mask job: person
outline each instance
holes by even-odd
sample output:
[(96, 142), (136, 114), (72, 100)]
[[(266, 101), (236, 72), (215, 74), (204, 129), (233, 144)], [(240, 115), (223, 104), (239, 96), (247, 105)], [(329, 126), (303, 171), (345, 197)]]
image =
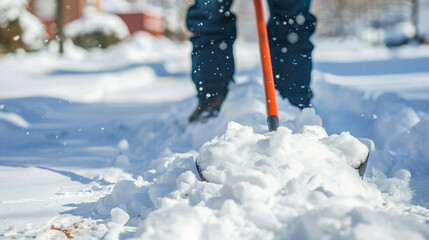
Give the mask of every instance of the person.
[[(237, 37), (236, 22), (236, 17), (230, 10), (233, 0), (195, 0), (194, 4), (188, 9), (186, 22), (188, 29), (194, 34), (190, 39), (193, 46), (192, 55), (192, 79), (196, 87), (199, 101), (197, 107), (190, 117), (188, 122), (193, 122), (217, 116), (228, 92), (228, 84), (233, 81), (235, 66), (233, 52), (233, 45)], [(288, 99), (291, 104), (302, 109), (310, 106), (310, 101), (313, 95), (310, 86), (312, 63), (311, 55), (314, 47), (309, 39), (315, 30), (316, 18), (309, 12), (311, 0), (267, 0), (270, 11), (270, 18), (267, 24), (267, 28), (274, 75), (275, 86), (283, 99)]]

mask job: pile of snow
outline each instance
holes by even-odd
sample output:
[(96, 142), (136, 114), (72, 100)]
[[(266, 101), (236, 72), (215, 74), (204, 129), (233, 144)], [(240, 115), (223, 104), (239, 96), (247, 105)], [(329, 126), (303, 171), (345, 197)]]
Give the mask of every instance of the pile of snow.
[[(21, 41), (25, 46), (25, 50), (36, 50), (41, 49), (44, 45), (44, 40), (47, 34), (41, 21), (36, 17), (30, 13), (26, 9), (28, 4), (26, 0), (2, 0), (0, 3), (0, 28), (4, 29), (8, 29), (11, 23), (17, 20), (21, 30), (16, 36), (12, 36), (14, 41)], [(13, 31), (17, 31), (17, 29), (13, 29)]]
[(2, 0), (0, 3), (0, 24), (4, 24), (15, 20), (19, 17), (27, 5), (27, 1), (25, 0)]
[(121, 18), (113, 14), (101, 12), (91, 7), (86, 7), (83, 17), (70, 23), (66, 25), (65, 30), (65, 34), (70, 37), (75, 37), (79, 35), (87, 34), (95, 32), (100, 32), (106, 35), (112, 34), (120, 38), (120, 39), (124, 39), (129, 36), (128, 28)]
[[(390, 74), (384, 81), (382, 77), (353, 77), (348, 81), (346, 77), (341, 77), (344, 85), (353, 84), (361, 86), (369, 85), (359, 91), (349, 87), (339, 87), (336, 79), (341, 78), (327, 74), (316, 73), (315, 88), (322, 92), (336, 92), (336, 94), (326, 94), (322, 97), (316, 96), (315, 103), (322, 108), (328, 108), (327, 112), (335, 111), (335, 114), (324, 114), (324, 127), (329, 131), (335, 129), (346, 129), (357, 136), (372, 139), (374, 146), (371, 155), (378, 161), (370, 161), (370, 165), (390, 176), (394, 176), (399, 169), (407, 169), (416, 177), (425, 176), (429, 168), (428, 161), (429, 157), (427, 136), (429, 117), (427, 110), (427, 79), (420, 80), (419, 75), (399, 76), (397, 80)], [(382, 86), (384, 90), (392, 86), (392, 90), (398, 89), (398, 93), (389, 92), (385, 94), (378, 89)], [(338, 98), (344, 100), (339, 103)], [(414, 97), (417, 101), (412, 100)]]
[(100, 12), (96, 9), (92, 7), (87, 7), (84, 12), (84, 16), (70, 23), (65, 26), (65, 35), (73, 39), (75, 39), (80, 36), (91, 35), (89, 34), (99, 33), (105, 36), (111, 36), (120, 40), (126, 39), (129, 35), (129, 31), (127, 26), (121, 18), (116, 15), (109, 13)]
[[(358, 168), (367, 158), (369, 151), (367, 147), (345, 131), (339, 135), (328, 136), (324, 128), (317, 126), (304, 126), (301, 134), (292, 134), (291, 130), (285, 127), (280, 127), (276, 132), (264, 135), (254, 133), (252, 127), (247, 127), (231, 122), (226, 132), (222, 137), (213, 139), (211, 142), (204, 144), (200, 150), (198, 164), (202, 171), (202, 175), (210, 182), (226, 185), (238, 183), (242, 179), (253, 179), (252, 182), (266, 182), (262, 188), (268, 190), (273, 187), (276, 192), (289, 181), (300, 176), (318, 175), (328, 179), (334, 176), (338, 177), (339, 173), (351, 173), (356, 177), (356, 171), (351, 171), (352, 168)], [(327, 187), (333, 192), (341, 186), (334, 186)]]
[[(428, 210), (411, 204), (412, 193), (409, 187), (410, 172), (401, 168), (390, 178), (375, 171), (376, 176), (362, 180), (354, 168), (366, 158), (368, 148), (347, 132), (328, 136), (313, 108), (301, 112), (285, 102), (279, 105), (282, 126), (275, 133), (267, 133), (263, 101), (254, 96), (262, 87), (255, 82), (249, 81), (232, 88), (219, 117), (206, 123), (189, 127), (178, 135), (171, 134), (168, 139), (176, 145), (183, 141), (193, 141), (193, 147), (208, 141), (198, 152), (191, 151), (180, 154), (166, 150), (161, 156), (143, 164), (145, 170), (137, 180), (120, 181), (115, 186), (112, 193), (97, 202), (96, 217), (109, 218), (111, 208), (120, 207), (130, 216), (129, 225), (138, 225), (136, 239), (169, 239), (173, 238), (206, 239), (300, 239), (393, 239), (398, 236), (402, 238), (425, 239), (429, 237), (429, 229), (423, 222), (429, 218)], [(210, 182), (200, 181), (195, 165), (196, 160), (203, 170), (203, 174)], [(163, 144), (157, 139), (150, 139), (157, 147), (168, 148), (168, 144)], [(140, 137), (148, 136), (148, 131), (143, 128)], [(240, 123), (235, 123), (230, 120), (237, 119)], [(248, 108), (242, 107), (246, 102)]]
[[(146, 174), (146, 178), (153, 177), (153, 182), (117, 184), (112, 194), (118, 204), (138, 218), (143, 217), (143, 221), (138, 228), (136, 239), (168, 239), (175, 238), (200, 239), (359, 239), (393, 239), (397, 238), (424, 239), (429, 238), (429, 229), (416, 214), (402, 214), (403, 211), (418, 211), (403, 204), (410, 199), (408, 194), (401, 195), (396, 193), (406, 193), (410, 174), (405, 170), (399, 171), (395, 179), (386, 179), (378, 183), (371, 180), (363, 181), (347, 160), (353, 159), (359, 162), (360, 155), (368, 149), (347, 133), (328, 136), (322, 127), (314, 126), (304, 127), (301, 133), (294, 134), (287, 128), (281, 126), (277, 132), (263, 135), (255, 133), (251, 128), (235, 123), (230, 123), (224, 135), (204, 145), (200, 150), (197, 161), (204, 169), (203, 173), (211, 182), (201, 182), (195, 172), (194, 161), (196, 156), (191, 154), (177, 155), (151, 162), (153, 169)], [(402, 188), (388, 194), (379, 190), (392, 191), (392, 186), (401, 186), (396, 182), (402, 182)], [(134, 199), (131, 204), (127, 199)], [(139, 201), (143, 202), (138, 209)], [(335, 142), (343, 143), (338, 146)]]
[(47, 34), (45, 30), (44, 26), (40, 20), (37, 17), (26, 11), (24, 11), (20, 16), (20, 23), (23, 30), (22, 39), (23, 42), (28, 46), (30, 50), (35, 50), (40, 49), (44, 46), (45, 40), (44, 40)]

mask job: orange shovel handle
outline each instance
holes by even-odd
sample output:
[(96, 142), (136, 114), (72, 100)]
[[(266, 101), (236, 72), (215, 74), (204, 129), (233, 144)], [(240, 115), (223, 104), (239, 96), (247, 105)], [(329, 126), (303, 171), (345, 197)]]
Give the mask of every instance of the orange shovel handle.
[(269, 131), (274, 131), (278, 129), (279, 123), (275, 93), (275, 88), (273, 75), (271, 58), (269, 46), (268, 41), (268, 37), (265, 20), (264, 19), (263, 8), (261, 0), (253, 0), (255, 11), (256, 21), (261, 62), (263, 78), (264, 92), (266, 107), (267, 116), (267, 120)]

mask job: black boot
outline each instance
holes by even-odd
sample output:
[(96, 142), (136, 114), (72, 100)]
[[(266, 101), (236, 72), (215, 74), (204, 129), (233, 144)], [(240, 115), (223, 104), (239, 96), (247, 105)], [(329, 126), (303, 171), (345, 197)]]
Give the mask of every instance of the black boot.
[(206, 122), (209, 118), (216, 117), (217, 117), (220, 110), (221, 106), (224, 101), (226, 97), (226, 95), (216, 95), (207, 99), (199, 99), (199, 101), (198, 105), (196, 109), (189, 118), (189, 123), (200, 122)]

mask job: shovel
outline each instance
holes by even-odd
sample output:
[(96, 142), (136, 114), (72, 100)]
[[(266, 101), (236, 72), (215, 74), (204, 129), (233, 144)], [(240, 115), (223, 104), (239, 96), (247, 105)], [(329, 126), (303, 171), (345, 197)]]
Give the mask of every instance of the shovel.
[[(272, 67), (269, 45), (268, 41), (268, 37), (265, 20), (264, 21), (263, 6), (261, 0), (253, 0), (255, 11), (257, 29), (262, 71), (263, 79), (264, 92), (266, 108), (268, 128), (270, 132), (272, 131), (276, 131), (279, 126), (279, 120), (276, 101), (275, 94), (275, 88)], [(369, 156), (369, 150), (368, 153), (365, 157), (365, 161), (360, 165), (356, 169), (361, 177), (363, 178), (366, 169)]]
[[(276, 131), (279, 126), (279, 120), (277, 108), (276, 99), (275, 87), (272, 68), (272, 64), (269, 45), (268, 41), (268, 37), (265, 20), (264, 21), (263, 6), (261, 0), (253, 0), (254, 7), (255, 11), (257, 30), (259, 47), (263, 80), (263, 84), (267, 118), (268, 130), (271, 132)], [(366, 169), (369, 156), (369, 150), (368, 153), (365, 157), (365, 161), (355, 169), (357, 170), (361, 178), (363, 178)], [(198, 158), (196, 162), (196, 167), (199, 175), (202, 181), (206, 181), (206, 179), (202, 173), (203, 170), (198, 166)]]
[(254, 0), (253, 2), (254, 4), (259, 46), (261, 63), (263, 80), (265, 102), (266, 108), (267, 118), (267, 122), (269, 131), (276, 131), (279, 126), (279, 120), (276, 101), (275, 92), (275, 88), (273, 75), (271, 58), (268, 40), (268, 36), (265, 22), (263, 12), (263, 8), (261, 0)]

